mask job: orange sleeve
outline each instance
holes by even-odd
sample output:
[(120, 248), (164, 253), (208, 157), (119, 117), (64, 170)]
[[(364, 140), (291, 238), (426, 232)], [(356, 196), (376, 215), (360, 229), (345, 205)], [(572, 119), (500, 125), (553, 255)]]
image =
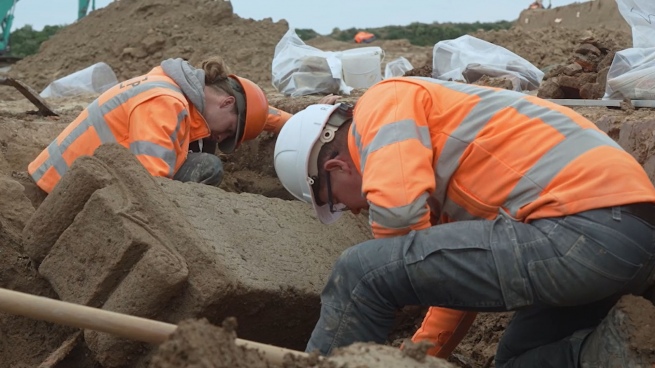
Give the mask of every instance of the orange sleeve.
[(177, 154), (176, 146), (178, 139), (178, 135), (185, 118), (188, 114), (186, 107), (181, 101), (172, 97), (160, 96), (140, 104), (131, 111), (129, 123), (129, 149), (149, 172), (151, 175), (172, 178), (176, 170)]
[(466, 312), (438, 307), (430, 307), (425, 317), (421, 326), (414, 335), (412, 339), (413, 342), (426, 341), (430, 342), (434, 346), (428, 350), (427, 354), (441, 358), (446, 359), (452, 352), (466, 335), (475, 320), (477, 312)]
[(270, 132), (277, 134), (279, 133), (281, 129), (287, 121), (291, 118), (292, 114), (276, 108), (269, 106), (268, 114), (264, 129), (265, 131)]
[(358, 151), (359, 167), (362, 173), (362, 190), (369, 204), (369, 214), (373, 235), (377, 238), (403, 235), (412, 230), (424, 229), (430, 226), (430, 213), (426, 198), (435, 190), (435, 181), (432, 144), (425, 111), (429, 102), (429, 97), (422, 87), (402, 82), (393, 82), (378, 85), (360, 100), (355, 111), (352, 134), (356, 137)]

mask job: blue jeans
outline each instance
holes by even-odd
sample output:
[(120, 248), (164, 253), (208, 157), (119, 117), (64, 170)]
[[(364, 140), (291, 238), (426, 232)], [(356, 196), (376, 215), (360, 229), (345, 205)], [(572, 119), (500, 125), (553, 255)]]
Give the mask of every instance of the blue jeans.
[(344, 251), (338, 260), (321, 296), (322, 304), (320, 318), (312, 334), (306, 350), (328, 354), (335, 348), (359, 341), (383, 343), (394, 323), (395, 309), (407, 305), (438, 306), (468, 311), (493, 312), (512, 310), (516, 312), (499, 345), (496, 357), (496, 366), (517, 367), (577, 367), (580, 348), (585, 337), (602, 319), (621, 295), (643, 293), (650, 284), (655, 265), (655, 227), (617, 207), (584, 212), (566, 217), (535, 220), (529, 224), (517, 222), (503, 214), (493, 221), (468, 221), (440, 225), (399, 237), (367, 241)]

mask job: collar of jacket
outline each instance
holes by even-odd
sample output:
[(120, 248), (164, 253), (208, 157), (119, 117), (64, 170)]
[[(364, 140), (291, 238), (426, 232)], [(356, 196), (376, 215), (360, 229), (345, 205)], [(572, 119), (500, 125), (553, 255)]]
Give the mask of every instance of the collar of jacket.
[(189, 142), (191, 142), (208, 137), (211, 133), (208, 124), (202, 115), (198, 110), (193, 104), (189, 104), (190, 124), (189, 138)]
[[(211, 132), (209, 126), (204, 117), (192, 101), (190, 101), (187, 95), (182, 90), (182, 94), (188, 102), (190, 123), (189, 136), (189, 142), (207, 137), (211, 135)], [(162, 67), (159, 66), (152, 69), (148, 74), (168, 78), (175, 84), (179, 86), (175, 80), (165, 73)], [(204, 100), (204, 93), (202, 97)]]

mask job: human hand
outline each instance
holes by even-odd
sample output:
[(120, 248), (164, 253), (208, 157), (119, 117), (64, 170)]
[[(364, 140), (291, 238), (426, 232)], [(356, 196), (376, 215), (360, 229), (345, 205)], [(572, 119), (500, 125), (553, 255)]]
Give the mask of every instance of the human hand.
[(337, 95), (330, 94), (326, 96), (325, 96), (319, 100), (318, 104), (328, 104), (332, 105), (336, 103), (337, 101), (341, 96)]

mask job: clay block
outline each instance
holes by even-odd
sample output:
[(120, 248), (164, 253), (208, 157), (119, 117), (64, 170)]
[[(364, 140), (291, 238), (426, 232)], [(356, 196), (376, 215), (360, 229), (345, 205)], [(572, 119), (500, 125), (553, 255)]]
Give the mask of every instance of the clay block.
[(54, 189), (35, 212), (23, 230), (23, 244), (24, 250), (29, 257), (38, 264), (48, 253), (59, 237), (73, 221), (75, 217), (82, 209), (89, 198), (96, 190), (104, 187), (113, 181), (113, 178), (102, 163), (90, 157), (81, 157), (75, 161)]
[(566, 75), (568, 76), (572, 76), (582, 72), (582, 68), (579, 64), (575, 63), (573, 63), (566, 65), (562, 70), (561, 68), (561, 73)]
[(560, 88), (555, 79), (551, 79), (546, 81), (542, 83), (538, 91), (537, 96), (541, 98), (550, 99), (559, 99), (565, 97), (564, 92)]
[(565, 64), (555, 64), (542, 69), (545, 73), (543, 80), (544, 81), (554, 78), (561, 74), (563, 74), (563, 70), (568, 66)]
[[(219, 303), (231, 287), (233, 276), (227, 274), (223, 260), (207, 256), (204, 251), (203, 240), (191, 225), (186, 217), (182, 215), (177, 205), (162, 190), (155, 180), (143, 167), (129, 151), (122, 147), (115, 145), (103, 145), (95, 151), (94, 157), (102, 162), (110, 169), (123, 190), (123, 196), (128, 203), (125, 209), (142, 220), (143, 224), (147, 224), (159, 239), (165, 239), (169, 249), (177, 251), (190, 267), (187, 285), (169, 305), (168, 320), (175, 321), (197, 315), (209, 305)], [(157, 179), (167, 182), (173, 182), (168, 179)]]
[[(103, 304), (103, 309), (146, 318), (155, 318), (164, 310), (173, 296), (178, 293), (188, 278), (188, 269), (186, 263), (178, 254), (158, 245), (157, 247), (151, 247), (112, 293), (108, 300)], [(118, 367), (123, 366), (125, 362), (134, 360), (141, 354), (144, 347), (139, 343), (108, 334), (86, 329), (84, 336), (85, 341), (99, 363), (104, 367)]]
[(597, 83), (585, 83), (580, 90), (580, 97), (584, 99), (599, 99), (603, 97), (605, 90)]
[(0, 176), (0, 197), (6, 199), (11, 198), (11, 200), (4, 200), (0, 201), (0, 239), (4, 244), (8, 245), (17, 250), (21, 251), (22, 235), (22, 231), (26, 224), (34, 213), (34, 209), (30, 201), (24, 194), (24, 189), (22, 185), (16, 181), (4, 176)]
[(582, 55), (586, 55), (590, 54), (596, 56), (600, 56), (601, 54), (601, 50), (597, 47), (589, 43), (582, 43), (574, 52)]
[[(347, 213), (335, 224), (328, 226), (321, 224), (316, 218), (311, 207), (305, 203), (264, 197), (246, 193), (236, 194), (203, 185), (159, 179), (160, 186), (172, 200), (179, 205), (179, 209), (203, 240), (199, 245), (207, 262), (215, 262), (223, 265), (236, 282), (235, 289), (226, 298), (206, 309), (201, 315), (216, 323), (228, 316), (235, 316), (240, 322), (239, 333), (246, 338), (299, 349), (303, 348), (316, 320), (319, 310), (319, 296), (335, 261), (342, 251), (351, 246), (370, 239), (370, 230), (366, 221)], [(264, 331), (259, 327), (264, 323), (278, 327)], [(284, 329), (284, 334), (275, 333)]]
[(585, 72), (594, 72), (597, 70), (597, 66), (599, 61), (599, 57), (592, 54), (583, 55), (579, 54), (575, 54), (573, 58), (575, 63), (579, 64)]
[(597, 77), (597, 73), (583, 73), (579, 75), (578, 76), (581, 86), (588, 83), (596, 83)]
[(567, 76), (561, 76), (557, 78), (557, 81), (560, 87), (568, 88), (578, 90), (581, 88), (582, 84), (581, 80), (577, 77)]
[(160, 244), (141, 225), (133, 221), (114, 208), (116, 193), (110, 187), (95, 192), (70, 226), (64, 231), (39, 267), (39, 273), (48, 279), (61, 299), (70, 302), (99, 307), (148, 248)]

